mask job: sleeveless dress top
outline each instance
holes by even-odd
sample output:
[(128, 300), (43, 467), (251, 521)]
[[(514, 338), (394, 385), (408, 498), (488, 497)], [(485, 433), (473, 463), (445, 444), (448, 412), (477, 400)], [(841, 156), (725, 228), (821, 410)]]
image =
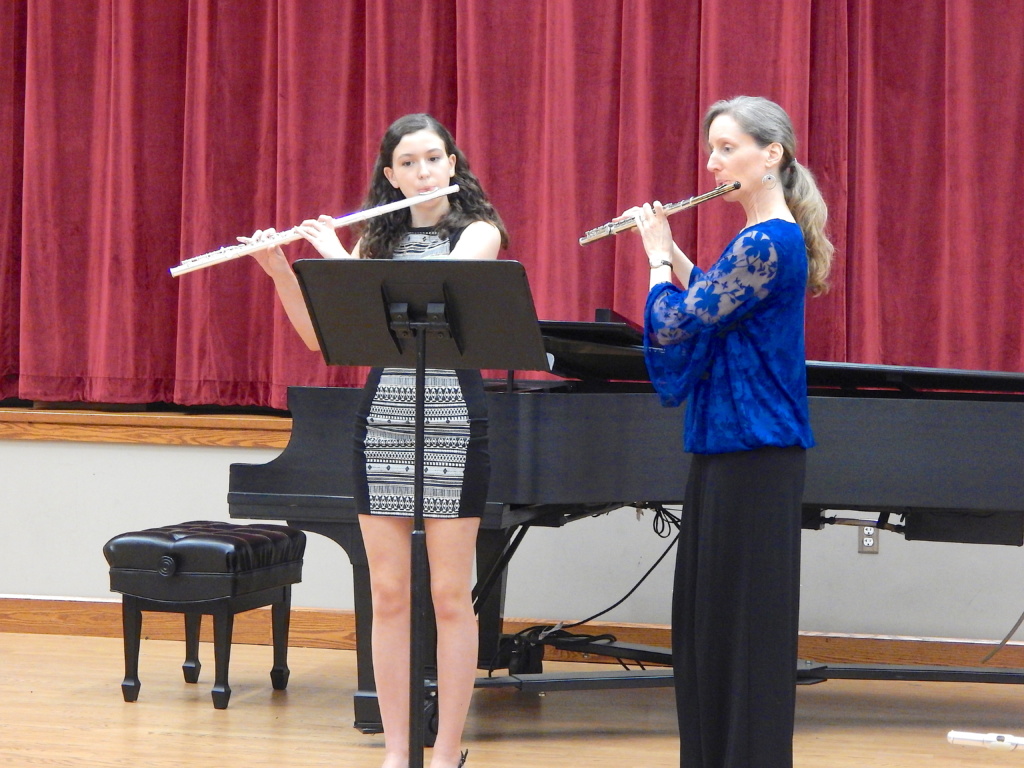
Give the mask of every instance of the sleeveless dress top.
[[(482, 378), (479, 372), (426, 368), (423, 512), (424, 518), (482, 517), (486, 499), (490, 465), (487, 447), (487, 417)], [(415, 368), (376, 368), (370, 372), (356, 421), (354, 466), (357, 509), (360, 514), (412, 517), (414, 513), (415, 443)], [(454, 247), (462, 230), (441, 239), (433, 228), (412, 228), (392, 255), (395, 260), (446, 257)]]

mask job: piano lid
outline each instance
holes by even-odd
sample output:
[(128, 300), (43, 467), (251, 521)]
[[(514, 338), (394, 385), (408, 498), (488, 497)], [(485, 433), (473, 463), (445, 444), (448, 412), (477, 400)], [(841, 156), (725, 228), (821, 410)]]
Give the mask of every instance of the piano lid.
[(838, 394), (855, 393), (859, 396), (886, 395), (905, 397), (941, 397), (991, 395), (1024, 397), (1024, 373), (983, 371), (850, 363), (807, 361), (808, 387), (813, 394), (829, 394), (828, 389), (836, 389)]

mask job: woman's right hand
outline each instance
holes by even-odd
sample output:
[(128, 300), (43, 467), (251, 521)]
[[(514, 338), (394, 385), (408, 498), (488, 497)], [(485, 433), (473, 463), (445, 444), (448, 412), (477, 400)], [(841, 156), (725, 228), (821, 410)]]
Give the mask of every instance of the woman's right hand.
[(656, 201), (652, 204), (649, 203), (629, 209), (619, 216), (616, 221), (632, 219), (636, 222), (636, 229), (642, 238), (643, 244), (649, 260), (652, 264), (666, 260), (672, 262), (672, 253), (675, 249), (670, 225), (667, 219), (667, 214), (660, 202)]

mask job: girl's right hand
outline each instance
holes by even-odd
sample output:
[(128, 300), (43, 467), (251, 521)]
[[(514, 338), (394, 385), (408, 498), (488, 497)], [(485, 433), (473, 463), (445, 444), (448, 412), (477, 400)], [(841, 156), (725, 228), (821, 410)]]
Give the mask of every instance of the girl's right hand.
[[(291, 269), (283, 250), (278, 246), (269, 245), (264, 249), (251, 254), (269, 276), (273, 277)], [(271, 237), (276, 234), (276, 229), (270, 228), (265, 230), (258, 230), (250, 237), (237, 237), (238, 241), (246, 245), (257, 244), (261, 241)]]

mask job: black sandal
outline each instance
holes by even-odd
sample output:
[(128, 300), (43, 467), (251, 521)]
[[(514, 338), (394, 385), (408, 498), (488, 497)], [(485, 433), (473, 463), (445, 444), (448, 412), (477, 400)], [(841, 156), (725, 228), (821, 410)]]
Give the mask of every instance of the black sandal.
[(468, 749), (462, 752), (459, 763), (458, 762), (457, 768), (463, 768), (466, 762), (468, 755)]

